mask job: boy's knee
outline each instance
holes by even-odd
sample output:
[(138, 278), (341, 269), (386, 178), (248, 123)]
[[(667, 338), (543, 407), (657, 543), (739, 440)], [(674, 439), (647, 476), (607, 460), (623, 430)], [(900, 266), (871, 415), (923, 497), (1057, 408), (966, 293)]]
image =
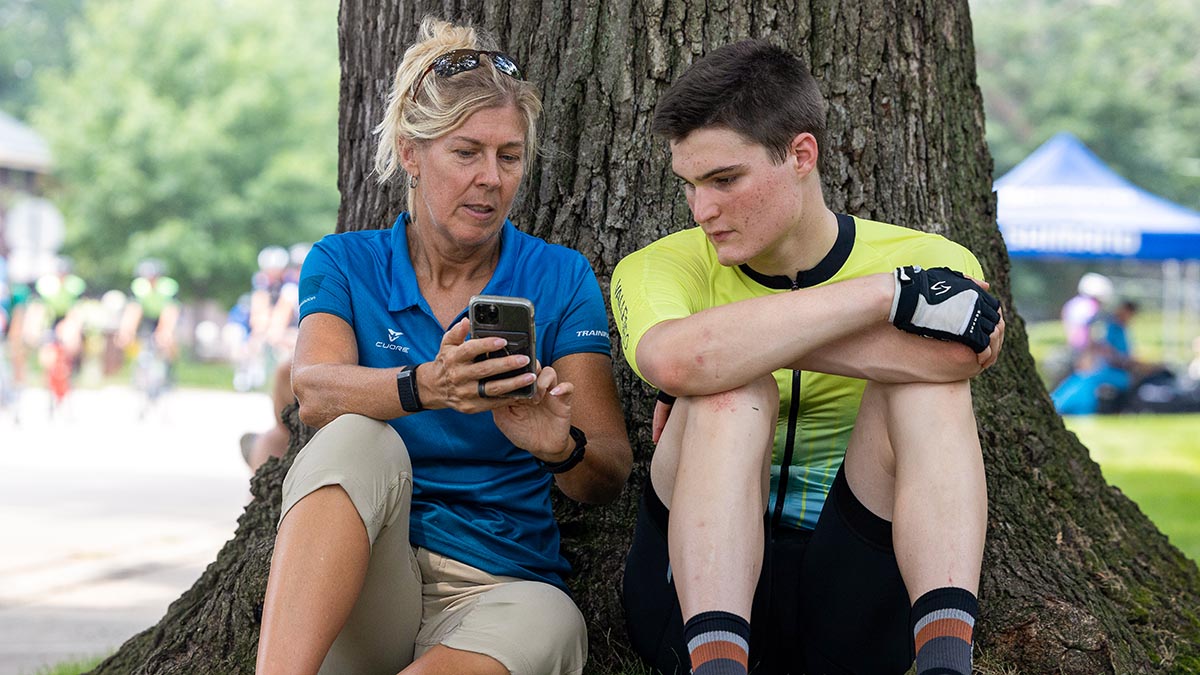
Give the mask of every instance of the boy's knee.
[(682, 397), (682, 401), (693, 409), (709, 415), (722, 415), (747, 413), (764, 414), (773, 420), (778, 413), (779, 391), (774, 377), (768, 374), (741, 386), (726, 391), (705, 395)]

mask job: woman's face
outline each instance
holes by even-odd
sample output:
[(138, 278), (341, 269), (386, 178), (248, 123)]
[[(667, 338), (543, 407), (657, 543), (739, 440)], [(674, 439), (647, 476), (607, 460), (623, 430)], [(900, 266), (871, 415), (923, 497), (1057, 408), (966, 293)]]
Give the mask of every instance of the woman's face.
[(439, 138), (421, 143), (404, 143), (401, 154), (405, 169), (419, 181), (410, 206), (413, 216), (422, 230), (447, 238), (455, 246), (468, 248), (488, 243), (498, 235), (509, 211), (523, 175), (523, 163), (525, 156), (525, 128), (522, 116), (515, 106), (481, 109), (469, 116), (463, 125)]

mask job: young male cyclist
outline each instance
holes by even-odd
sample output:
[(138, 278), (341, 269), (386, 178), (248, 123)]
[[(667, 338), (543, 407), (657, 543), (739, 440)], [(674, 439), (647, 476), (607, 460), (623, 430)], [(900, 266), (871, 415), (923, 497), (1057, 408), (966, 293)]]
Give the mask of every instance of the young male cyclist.
[(986, 518), (986, 484), (967, 380), (996, 361), (1004, 332), (997, 302), (979, 285), (946, 267), (980, 278), (979, 263), (965, 248), (937, 236), (833, 212), (824, 203), (818, 168), (826, 109), (815, 82), (798, 58), (764, 42), (748, 41), (721, 48), (694, 63), (658, 102), (652, 130), (669, 141), (672, 161), (697, 227), (670, 235), (623, 259), (612, 275), (613, 306), (627, 361), (642, 378), (678, 400), (656, 407), (655, 452), (625, 573), (624, 602), (635, 649), (658, 671), (702, 674), (745, 673), (751, 657), (759, 673), (904, 673), (916, 655), (919, 673), (968, 673)]

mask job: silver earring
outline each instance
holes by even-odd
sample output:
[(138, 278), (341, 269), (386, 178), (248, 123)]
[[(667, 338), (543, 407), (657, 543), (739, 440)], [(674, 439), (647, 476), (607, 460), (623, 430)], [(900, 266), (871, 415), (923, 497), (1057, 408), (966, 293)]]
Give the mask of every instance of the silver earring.
[(410, 175), (408, 185), (410, 189), (416, 189), (418, 185), (419, 180), (418, 176), (414, 175)]

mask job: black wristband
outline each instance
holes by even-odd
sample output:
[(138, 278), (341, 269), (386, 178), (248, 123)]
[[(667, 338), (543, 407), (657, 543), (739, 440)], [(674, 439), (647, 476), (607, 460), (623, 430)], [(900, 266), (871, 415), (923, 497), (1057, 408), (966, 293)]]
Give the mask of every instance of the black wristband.
[(571, 470), (583, 461), (586, 450), (587, 439), (583, 431), (572, 425), (569, 429), (569, 435), (575, 441), (575, 446), (569, 457), (561, 462), (551, 463), (538, 459), (536, 461), (541, 468), (549, 473), (558, 474)]
[(656, 396), (656, 401), (663, 403), (668, 406), (673, 405), (676, 401), (676, 397), (667, 393), (667, 392), (660, 390)]
[(404, 366), (397, 374), (397, 387), (399, 399), (403, 410), (410, 413), (420, 412), (424, 410), (419, 394), (417, 385), (416, 372), (421, 364), (413, 366)]

